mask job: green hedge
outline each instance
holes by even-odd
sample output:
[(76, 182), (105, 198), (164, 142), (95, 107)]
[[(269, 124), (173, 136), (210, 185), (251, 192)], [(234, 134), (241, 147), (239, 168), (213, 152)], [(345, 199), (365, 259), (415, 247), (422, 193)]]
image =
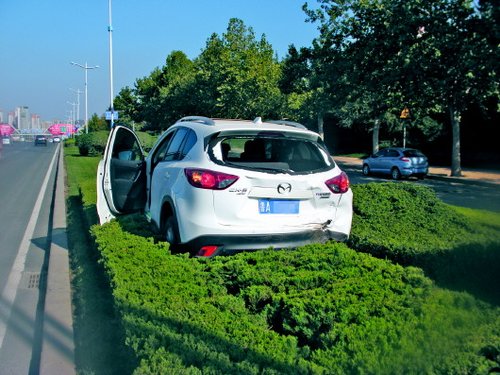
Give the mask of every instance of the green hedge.
[(496, 365), (488, 356), (499, 349), (499, 311), (476, 300), (468, 294), (447, 291), (437, 287), (416, 268), (399, 266), (352, 250), (343, 244), (311, 245), (292, 251), (262, 251), (217, 258), (209, 261), (169, 254), (168, 245), (124, 231), (119, 222), (115, 221), (106, 225), (94, 227), (92, 231), (112, 286), (117, 310), (122, 317), (127, 339), (142, 364), (134, 371), (141, 374), (178, 373), (290, 374), (365, 373), (482, 373)]
[(93, 155), (102, 155), (105, 149), (107, 141), (109, 135), (109, 131), (99, 131), (82, 134), (77, 136), (75, 143), (79, 150), (80, 155), (84, 156)]
[(480, 226), (441, 201), (430, 188), (410, 183), (395, 183), (389, 182), (364, 184), (353, 186), (354, 196), (354, 211), (353, 224), (350, 243), (358, 249), (364, 249), (375, 255), (388, 256), (403, 263), (413, 263), (415, 258), (430, 252), (451, 249), (459, 245), (474, 242), (488, 242), (500, 240), (498, 228), (491, 230), (484, 226)]
[[(79, 135), (76, 138), (75, 143), (79, 150), (80, 155), (85, 156), (96, 156), (103, 155), (107, 142), (109, 134), (109, 131), (97, 131)], [(152, 147), (157, 138), (157, 137), (149, 134), (145, 132), (135, 132), (140, 141), (145, 151), (148, 152)]]
[[(500, 294), (497, 289), (500, 284), (500, 224), (498, 218), (494, 220), (491, 213), (482, 213), (475, 210), (456, 209), (443, 203), (430, 188), (410, 183), (397, 183), (390, 182), (363, 184), (354, 186), (354, 212), (353, 223), (349, 246), (357, 250), (369, 253), (378, 257), (390, 259), (400, 264), (418, 266), (441, 285), (459, 290), (467, 290), (487, 300), (500, 305)], [(481, 216), (489, 218), (489, 220), (480, 220)]]
[[(390, 260), (384, 260), (350, 249), (344, 244), (309, 245), (292, 251), (263, 251), (207, 260), (169, 254), (168, 243), (156, 242), (142, 216), (134, 215), (91, 229), (100, 260), (111, 288), (115, 309), (126, 335), (126, 343), (136, 358), (129, 363), (140, 363), (128, 370), (137, 374), (206, 373), (251, 374), (438, 373), (463, 373), (482, 374), (500, 366), (500, 310), (492, 295), (498, 295), (496, 283), (484, 294), (467, 284), (463, 286), (456, 275), (469, 276), (468, 266), (481, 267), (473, 272), (480, 278), (499, 264), (488, 265), (498, 237), (498, 219), (493, 227), (490, 220), (478, 220), (477, 212), (459, 212), (437, 200), (429, 189), (389, 183), (378, 187), (371, 184), (355, 186), (355, 212), (352, 236), (349, 245)], [(93, 207), (95, 200), (94, 170), (88, 183), (70, 176), (88, 168), (78, 164), (68, 168), (68, 182), (77, 185), (87, 208)], [(426, 277), (421, 269), (394, 264), (391, 260), (403, 263), (428, 263), (435, 260), (434, 268), (423, 268), (434, 280)], [(89, 162), (95, 168), (96, 158), (67, 157), (68, 164)], [(474, 249), (476, 259), (479, 247), (484, 249), (484, 257), (477, 263), (463, 256)], [(394, 234), (384, 228), (383, 222), (395, 214)], [(449, 255), (455, 255), (453, 270), (448, 267)], [(397, 231), (410, 234), (408, 243)], [(446, 229), (460, 229), (457, 233), (448, 233)]]

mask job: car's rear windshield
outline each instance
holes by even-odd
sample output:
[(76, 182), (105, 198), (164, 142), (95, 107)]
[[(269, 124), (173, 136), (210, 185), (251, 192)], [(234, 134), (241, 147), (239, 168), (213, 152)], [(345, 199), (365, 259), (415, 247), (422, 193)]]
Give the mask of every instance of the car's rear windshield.
[(405, 150), (404, 152), (403, 150), (403, 155), (407, 157), (424, 157), (424, 154), (422, 153), (418, 150)]
[(277, 136), (247, 135), (249, 136), (238, 135), (215, 138), (209, 145), (209, 154), (215, 162), (236, 167), (259, 170), (263, 170), (278, 173), (307, 173), (330, 169), (335, 166), (334, 162), (325, 147), (309, 139), (293, 138)]

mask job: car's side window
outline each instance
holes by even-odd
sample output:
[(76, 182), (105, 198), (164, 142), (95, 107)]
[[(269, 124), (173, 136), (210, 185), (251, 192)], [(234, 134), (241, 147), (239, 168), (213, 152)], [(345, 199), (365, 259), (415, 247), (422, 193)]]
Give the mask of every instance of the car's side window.
[(156, 148), (152, 157), (152, 163), (153, 167), (157, 165), (158, 163), (159, 162), (163, 160), (165, 156), (167, 148), (174, 134), (174, 132), (172, 132), (166, 136), (163, 140), (161, 144)]
[(132, 161), (136, 161), (143, 160), (142, 152), (137, 140), (133, 134), (129, 131), (121, 130), (123, 131), (118, 132), (113, 146), (112, 153), (112, 158), (122, 160)]
[(387, 156), (390, 157), (398, 157), (399, 155), (398, 151), (394, 150), (388, 150)]
[(185, 128), (181, 128), (176, 131), (176, 132), (168, 146), (163, 161), (166, 161), (179, 160), (179, 157), (182, 144), (187, 132), (189, 130)]
[(182, 147), (182, 149), (179, 156), (179, 160), (182, 160), (196, 143), (197, 139), (195, 132), (191, 130), (188, 130), (188, 134), (186, 135), (184, 143)]

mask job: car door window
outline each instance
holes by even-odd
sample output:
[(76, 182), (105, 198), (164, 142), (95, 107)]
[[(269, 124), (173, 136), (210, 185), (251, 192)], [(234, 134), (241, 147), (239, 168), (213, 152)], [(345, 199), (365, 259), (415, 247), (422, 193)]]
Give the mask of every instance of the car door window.
[(197, 140), (196, 134), (192, 130), (188, 130), (187, 134), (185, 137), (184, 144), (182, 145), (182, 149), (179, 156), (179, 160), (182, 160), (192, 148), (195, 144)]
[(399, 155), (398, 151), (394, 150), (388, 150), (387, 157), (396, 158), (399, 156)]
[(126, 131), (118, 132), (113, 146), (112, 153), (112, 158), (125, 161), (141, 161), (144, 157), (140, 146), (136, 138), (132, 132)]
[(161, 161), (165, 158), (165, 155), (169, 144), (175, 132), (171, 132), (171, 133), (164, 137), (161, 144), (157, 147), (152, 156), (152, 166), (153, 168)]
[(172, 139), (167, 148), (163, 161), (179, 160), (180, 156), (181, 149), (185, 137), (189, 130), (185, 128), (179, 128), (175, 133)]

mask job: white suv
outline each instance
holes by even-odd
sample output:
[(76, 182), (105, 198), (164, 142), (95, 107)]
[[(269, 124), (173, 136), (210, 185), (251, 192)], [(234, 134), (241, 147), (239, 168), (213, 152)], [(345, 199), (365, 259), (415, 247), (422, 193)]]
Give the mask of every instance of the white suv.
[(211, 256), (245, 250), (253, 250), (271, 247), (278, 248), (290, 248), (309, 243), (331, 240), (346, 240), (350, 233), (352, 217), (352, 193), (347, 175), (334, 162), (319, 135), (298, 124), (284, 121), (264, 122), (259, 118), (252, 121), (215, 119), (191, 116), (183, 118), (162, 134), (146, 157), (137, 137), (130, 129), (120, 126), (113, 128), (108, 140), (103, 160), (99, 164), (97, 178), (97, 208), (101, 224), (120, 214), (143, 211), (174, 250), (187, 251), (196, 256)]

